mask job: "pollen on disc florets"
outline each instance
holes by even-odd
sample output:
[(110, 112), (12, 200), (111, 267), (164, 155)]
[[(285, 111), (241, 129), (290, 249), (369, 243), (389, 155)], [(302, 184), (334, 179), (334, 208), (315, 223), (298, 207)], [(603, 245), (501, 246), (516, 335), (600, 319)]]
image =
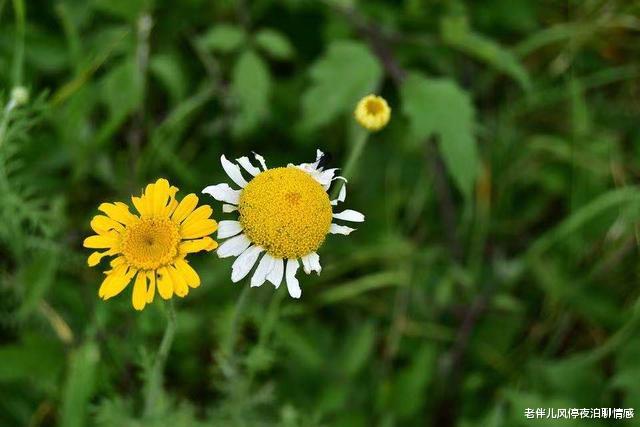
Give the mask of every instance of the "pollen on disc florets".
[(239, 220), (247, 236), (253, 243), (262, 247), (271, 255), (277, 258), (298, 258), (315, 251), (321, 246), (329, 230), (332, 219), (332, 210), (329, 198), (323, 187), (307, 173), (294, 167), (282, 167), (267, 170), (259, 174), (248, 183), (241, 192), (238, 209), (240, 214)]
[(138, 269), (145, 270), (153, 270), (165, 265), (170, 264), (176, 257), (180, 240), (180, 235), (178, 227), (174, 222), (166, 218), (155, 218), (142, 218), (127, 226), (122, 242), (122, 252), (128, 263)]

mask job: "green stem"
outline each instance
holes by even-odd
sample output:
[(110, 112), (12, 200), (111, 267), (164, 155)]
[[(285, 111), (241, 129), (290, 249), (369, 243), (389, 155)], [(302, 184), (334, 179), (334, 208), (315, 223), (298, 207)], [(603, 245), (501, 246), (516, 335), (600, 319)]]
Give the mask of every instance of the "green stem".
[[(341, 172), (341, 174), (346, 180), (350, 179), (354, 171), (358, 161), (361, 156), (369, 136), (369, 132), (359, 127), (358, 127), (356, 131), (355, 139), (344, 167)], [(331, 199), (333, 199), (337, 196), (341, 186), (335, 186), (331, 194)]]
[(224, 347), (224, 354), (228, 357), (232, 355), (237, 339), (238, 332), (242, 317), (242, 313), (246, 304), (250, 287), (251, 286), (245, 285), (242, 290), (236, 302), (235, 306), (229, 334), (226, 344)]
[(16, 38), (13, 68), (13, 85), (17, 86), (22, 85), (24, 61), (24, 53), (26, 29), (25, 27), (26, 17), (25, 6), (23, 0), (13, 0), (13, 5), (16, 22)]
[(162, 389), (162, 380), (165, 364), (174, 339), (176, 324), (176, 315), (173, 301), (169, 300), (166, 306), (167, 312), (167, 325), (150, 374), (146, 391), (144, 413), (144, 417), (147, 418), (153, 415), (158, 397)]

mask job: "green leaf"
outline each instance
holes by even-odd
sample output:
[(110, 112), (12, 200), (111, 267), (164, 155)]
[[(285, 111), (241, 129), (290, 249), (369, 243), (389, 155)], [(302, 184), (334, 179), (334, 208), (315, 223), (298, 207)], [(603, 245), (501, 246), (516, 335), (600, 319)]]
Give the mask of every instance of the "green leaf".
[(636, 208), (640, 202), (640, 192), (638, 187), (629, 186), (611, 190), (598, 196), (590, 202), (573, 213), (556, 226), (546, 231), (532, 244), (529, 245), (528, 255), (537, 255), (547, 250), (556, 243), (565, 241), (576, 235), (580, 228), (584, 227), (599, 216), (611, 210), (623, 208)]
[(102, 80), (102, 98), (109, 109), (111, 118), (120, 117), (125, 117), (139, 106), (142, 101), (142, 79), (134, 61), (130, 58), (113, 67), (110, 71)]
[(492, 66), (497, 70), (506, 74), (515, 80), (525, 90), (531, 89), (531, 82), (527, 71), (522, 65), (514, 54), (494, 41), (482, 35), (472, 31), (465, 16), (445, 16), (441, 21), (441, 25), (440, 30), (442, 39), (449, 45)]
[(288, 38), (280, 32), (270, 28), (260, 29), (255, 36), (255, 42), (265, 51), (271, 56), (276, 59), (289, 59), (293, 56), (294, 50)]
[(418, 73), (411, 73), (404, 82), (401, 91), (404, 112), (410, 120), (412, 130), (416, 137), (422, 140), (433, 135), (438, 136), (440, 149), (445, 163), (449, 172), (461, 192), (468, 198), (471, 194), (479, 166), (479, 157), (473, 132), (475, 123), (475, 111), (468, 93), (461, 89), (454, 81), (447, 79), (430, 79)]
[(38, 335), (26, 335), (19, 344), (13, 344), (0, 346), (0, 383), (19, 380), (26, 381), (30, 379), (35, 380), (39, 387), (55, 386), (60, 369), (63, 365), (63, 355), (60, 343)]
[(359, 99), (375, 90), (382, 76), (382, 69), (376, 58), (369, 51), (366, 46), (360, 43), (351, 41), (339, 41), (331, 44), (326, 54), (313, 65), (310, 72), (312, 84), (302, 96), (303, 120), (303, 128), (309, 132), (327, 124), (336, 118), (340, 114), (352, 111)]
[(376, 331), (372, 322), (360, 324), (347, 336), (342, 365), (342, 368), (346, 375), (352, 376), (358, 373), (364, 366), (371, 354), (375, 343)]
[(269, 97), (271, 86), (271, 77), (268, 69), (263, 59), (254, 52), (249, 50), (242, 53), (236, 63), (233, 71), (232, 82), (232, 93), (237, 103), (238, 111), (233, 124), (233, 131), (236, 136), (242, 136), (247, 134), (256, 128), (265, 118), (269, 111)]
[(100, 356), (98, 347), (96, 343), (91, 341), (78, 348), (71, 354), (67, 379), (64, 391), (61, 419), (61, 427), (78, 427), (86, 425), (86, 418), (88, 405), (94, 392), (96, 369)]
[(19, 279), (25, 290), (25, 296), (24, 301), (20, 309), (20, 316), (28, 316), (35, 309), (46, 293), (52, 284), (58, 267), (58, 259), (50, 252), (37, 252), (32, 254), (33, 260), (25, 265), (20, 272)]
[(152, 57), (149, 64), (150, 71), (154, 77), (158, 79), (168, 92), (172, 99), (175, 103), (184, 98), (187, 92), (187, 82), (188, 80), (182, 67), (178, 56), (173, 54), (160, 54)]
[(129, 20), (133, 20), (139, 16), (139, 15), (146, 6), (148, 2), (147, 0), (96, 0), (95, 5), (97, 9), (121, 18)]
[(281, 344), (289, 353), (288, 357), (298, 362), (302, 365), (310, 369), (317, 370), (323, 365), (323, 358), (320, 350), (310, 336), (306, 335), (298, 328), (289, 324), (282, 323), (277, 329), (276, 334)]
[(246, 35), (243, 29), (237, 26), (229, 24), (220, 24), (213, 27), (198, 39), (198, 43), (200, 43), (203, 48), (224, 53), (229, 53), (237, 50), (245, 42)]
[(423, 344), (417, 351), (413, 352), (409, 366), (400, 371), (395, 380), (394, 386), (393, 399), (394, 408), (398, 415), (402, 417), (408, 417), (416, 413), (426, 402), (424, 398), (424, 393), (430, 381), (433, 377), (433, 372), (435, 365), (437, 352), (432, 344)]

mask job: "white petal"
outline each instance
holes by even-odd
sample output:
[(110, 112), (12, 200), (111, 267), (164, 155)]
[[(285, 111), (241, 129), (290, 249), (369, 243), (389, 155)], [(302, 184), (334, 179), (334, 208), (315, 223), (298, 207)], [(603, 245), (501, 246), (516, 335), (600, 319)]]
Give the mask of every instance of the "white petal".
[(332, 178), (332, 181), (339, 180), (343, 181), (345, 185), (349, 182), (348, 181), (345, 177), (337, 175)]
[(286, 281), (288, 290), (291, 297), (298, 299), (301, 295), (301, 289), (295, 275), (299, 266), (297, 259), (288, 259), (286, 267)]
[(309, 266), (309, 271), (306, 273), (308, 274), (313, 271), (317, 272), (317, 274), (320, 274), (321, 270), (321, 266), (319, 260), (319, 255), (315, 252), (313, 252), (309, 254), (302, 258), (304, 265), (304, 258), (306, 258)]
[(267, 276), (267, 280), (274, 285), (276, 289), (279, 287), (283, 277), (284, 265), (284, 261), (281, 259), (274, 259), (274, 263), (271, 271)]
[(276, 261), (272, 256), (267, 253), (265, 253), (251, 279), (251, 287), (257, 287), (262, 285), (266, 280), (267, 275), (270, 273), (273, 268)]
[(241, 166), (249, 173), (253, 176), (254, 176), (258, 175), (261, 171), (251, 163), (248, 157), (244, 156), (243, 157), (236, 159)]
[(243, 177), (240, 170), (240, 167), (234, 163), (230, 162), (223, 154), (221, 157), (221, 163), (223, 168), (227, 174), (233, 181), (235, 183), (242, 188), (243, 188), (247, 185), (247, 181)]
[(306, 274), (310, 274), (311, 272), (311, 268), (310, 261), (307, 254), (307, 256), (300, 257), (303, 265), (303, 269)]
[(331, 224), (329, 232), (332, 234), (337, 234), (348, 235), (356, 229), (354, 229), (349, 227), (336, 224)]
[(340, 168), (333, 168), (322, 171), (321, 175), (321, 179), (325, 182), (329, 183), (334, 179), (335, 173)]
[(228, 204), (223, 204), (222, 210), (224, 213), (228, 213), (233, 212), (238, 210), (237, 206), (232, 205)]
[(340, 189), (339, 193), (338, 198), (331, 201), (331, 204), (335, 206), (336, 205), (341, 202), (345, 202), (344, 201), (346, 198), (346, 183), (343, 183), (342, 187)]
[(365, 218), (363, 214), (359, 212), (352, 210), (348, 209), (339, 213), (335, 213), (333, 214), (333, 218), (334, 218), (346, 221), (355, 222), (364, 222)]
[(314, 174), (321, 172), (323, 168), (317, 168), (320, 163), (321, 159), (324, 155), (324, 154), (321, 150), (317, 150), (316, 154), (316, 158), (315, 162), (311, 163), (304, 163), (297, 165), (289, 164), (289, 166), (295, 166), (314, 176)]
[(225, 258), (231, 256), (238, 256), (243, 252), (250, 246), (251, 242), (243, 233), (228, 240), (221, 244), (217, 251), (219, 258)]
[(235, 261), (232, 266), (231, 280), (235, 283), (243, 279), (250, 272), (257, 260), (259, 255), (264, 249), (258, 246), (252, 246), (244, 251)]
[(260, 155), (254, 152), (253, 151), (254, 156), (262, 166), (263, 170), (267, 170), (268, 169), (266, 165), (265, 158)]
[(239, 221), (223, 220), (223, 221), (218, 222), (217, 238), (222, 239), (230, 237), (234, 236), (241, 232), (243, 228)]
[(321, 173), (315, 166), (315, 164), (304, 163), (302, 164), (296, 165), (289, 163), (288, 165), (289, 167), (293, 166), (307, 173), (313, 177), (315, 180), (317, 175)]
[(240, 191), (232, 189), (227, 183), (220, 184), (209, 186), (203, 189), (202, 193), (211, 195), (214, 199), (220, 201), (236, 205), (239, 203)]

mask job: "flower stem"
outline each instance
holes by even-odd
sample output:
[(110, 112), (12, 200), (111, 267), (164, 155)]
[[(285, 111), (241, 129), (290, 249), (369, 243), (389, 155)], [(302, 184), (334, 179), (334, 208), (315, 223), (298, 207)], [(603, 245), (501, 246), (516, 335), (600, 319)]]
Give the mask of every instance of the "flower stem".
[[(342, 170), (341, 174), (346, 180), (350, 179), (353, 173), (366, 144), (369, 134), (369, 132), (359, 127), (357, 127), (355, 131), (355, 139), (344, 167)], [(339, 190), (342, 186), (334, 186), (334, 187), (331, 193), (331, 199), (337, 197)]]
[(173, 301), (169, 300), (166, 305), (167, 323), (165, 331), (148, 380), (145, 398), (144, 417), (147, 418), (153, 415), (156, 403), (159, 395), (162, 389), (162, 380), (165, 363), (172, 345), (175, 333), (176, 325), (176, 315)]
[(244, 286), (236, 302), (234, 310), (233, 317), (231, 323), (230, 332), (225, 346), (224, 347), (224, 352), (226, 356), (230, 356), (233, 352), (237, 338), (238, 332), (242, 317), (242, 312), (248, 298), (248, 294), (251, 286)]

